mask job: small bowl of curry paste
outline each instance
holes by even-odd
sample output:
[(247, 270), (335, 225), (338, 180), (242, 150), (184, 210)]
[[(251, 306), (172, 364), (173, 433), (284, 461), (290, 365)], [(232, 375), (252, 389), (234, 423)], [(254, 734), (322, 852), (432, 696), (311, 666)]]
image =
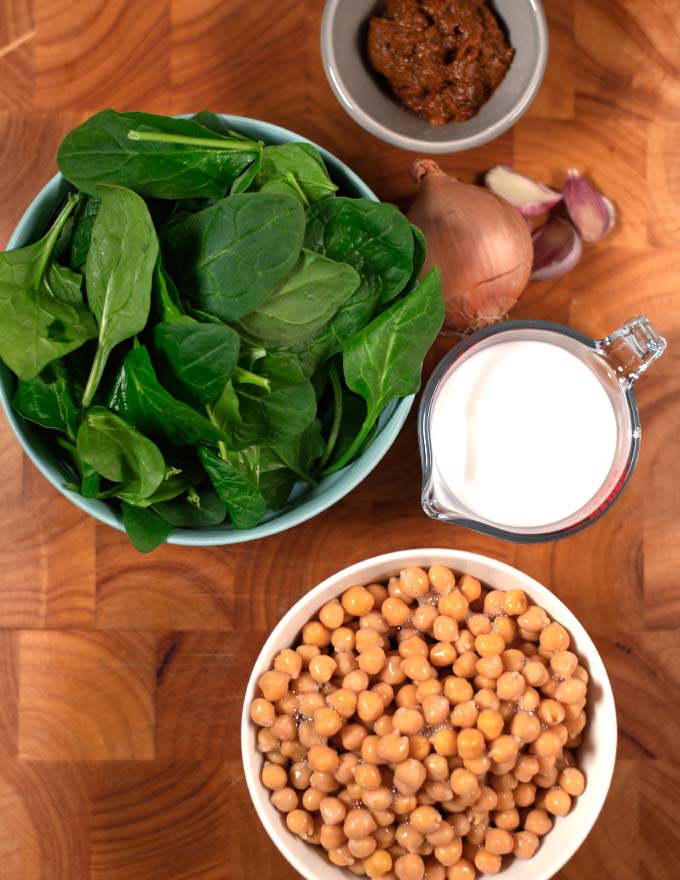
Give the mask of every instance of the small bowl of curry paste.
[(327, 0), (321, 30), (322, 54), (327, 77), (341, 105), (363, 128), (380, 138), (399, 147), (420, 152), (441, 153), (466, 150), (494, 139), (514, 124), (528, 108), (541, 85), (548, 54), (548, 30), (540, 0), (361, 0)]

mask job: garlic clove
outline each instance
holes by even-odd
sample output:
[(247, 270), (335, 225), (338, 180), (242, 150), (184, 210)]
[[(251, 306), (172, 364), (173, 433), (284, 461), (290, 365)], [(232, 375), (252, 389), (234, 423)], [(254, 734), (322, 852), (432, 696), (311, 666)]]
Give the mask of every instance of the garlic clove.
[(506, 199), (526, 217), (536, 216), (547, 212), (562, 200), (562, 194), (515, 171), (508, 166), (496, 166), (485, 174), (485, 186), (496, 194)]
[(563, 198), (570, 217), (583, 240), (587, 242), (597, 242), (606, 236), (614, 226), (615, 220), (615, 211), (613, 203), (600, 193), (590, 182), (580, 175), (578, 171), (571, 169), (568, 173), (568, 177), (563, 189)]
[(533, 233), (534, 255), (531, 280), (549, 280), (563, 276), (573, 269), (579, 261), (582, 253), (582, 242), (574, 226), (568, 220), (560, 218), (554, 218)]

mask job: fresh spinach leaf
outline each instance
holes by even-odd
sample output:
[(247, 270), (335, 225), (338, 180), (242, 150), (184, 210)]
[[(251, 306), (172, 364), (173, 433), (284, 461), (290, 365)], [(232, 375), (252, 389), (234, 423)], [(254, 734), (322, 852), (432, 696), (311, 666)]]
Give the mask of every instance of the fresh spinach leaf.
[(221, 458), (209, 449), (205, 447), (199, 447), (199, 454), (200, 459), (218, 495), (226, 507), (234, 527), (238, 529), (246, 529), (255, 527), (262, 519), (266, 512), (266, 502), (257, 487), (234, 466)]
[(154, 319), (159, 322), (174, 323), (188, 323), (193, 324), (193, 319), (184, 313), (179, 295), (173, 282), (166, 272), (162, 264), (161, 257), (159, 252), (154, 268), (152, 280), (152, 300)]
[(273, 446), (273, 450), (285, 466), (299, 478), (312, 487), (316, 485), (312, 473), (314, 464), (324, 453), (324, 443), (321, 430), (321, 422), (316, 418), (303, 432), (290, 440)]
[(288, 144), (266, 146), (262, 153), (261, 167), (255, 181), (255, 187), (260, 188), (266, 184), (286, 182), (290, 185), (289, 176), (294, 179), (308, 204), (312, 204), (320, 200), (333, 195), (338, 188), (330, 179), (321, 156), (316, 148), (306, 143), (286, 143)]
[(0, 325), (0, 355), (7, 365), (20, 379), (29, 380), (38, 375), (47, 364), (78, 348), (87, 340), (97, 335), (96, 327), (91, 315), (82, 302), (70, 302), (57, 298), (52, 292), (47, 282), (48, 273), (54, 284), (57, 277), (61, 280), (66, 277), (60, 269), (50, 274), (50, 261), (55, 243), (78, 198), (70, 196), (66, 205), (47, 234), (34, 244), (0, 254), (0, 310), (2, 314)]
[(72, 395), (72, 384), (65, 366), (60, 360), (51, 363), (37, 376), (30, 380), (19, 380), (11, 401), (14, 409), (26, 419), (44, 427), (60, 431), (75, 440), (79, 417), (79, 409)]
[(440, 330), (444, 319), (444, 304), (442, 296), (439, 269), (433, 269), (415, 290), (392, 305), (350, 340), (343, 351), (343, 366), (346, 383), (350, 389), (358, 394), (367, 402), (367, 413), (362, 426), (349, 448), (325, 473), (330, 473), (348, 463), (359, 449), (385, 406), (392, 400), (415, 393), (419, 388), (423, 359)]
[(304, 246), (340, 262), (349, 263), (361, 276), (370, 289), (375, 292), (380, 303), (387, 303), (404, 290), (413, 272), (414, 239), (409, 222), (395, 206), (363, 199), (339, 197), (318, 202), (309, 209)]
[(85, 413), (77, 435), (77, 451), (81, 459), (106, 479), (116, 483), (126, 483), (129, 491), (133, 491), (140, 497), (148, 497), (156, 490), (164, 478), (166, 470), (163, 456), (155, 444), (116, 414), (102, 407), (91, 407)]
[(122, 500), (135, 506), (147, 507), (176, 498), (205, 478), (205, 474), (202, 467), (197, 461), (179, 468), (166, 466), (166, 473), (164, 478), (157, 488), (151, 495), (142, 497), (133, 491), (129, 491), (126, 485), (117, 486), (109, 493)]
[(226, 507), (210, 484), (203, 483), (179, 497), (155, 504), (154, 509), (162, 518), (176, 527), (191, 528), (197, 528), (218, 525), (224, 521), (227, 513)]
[(173, 526), (164, 520), (153, 510), (137, 507), (122, 501), (123, 523), (129, 538), (133, 545), (139, 552), (147, 553), (152, 551), (165, 542), (174, 530)]
[(303, 431), (316, 417), (316, 398), (312, 384), (307, 380), (294, 384), (286, 384), (274, 379), (271, 384), (271, 392), (252, 385), (239, 385), (236, 390), (239, 403), (240, 422), (233, 431), (230, 448), (241, 449), (254, 445), (271, 446), (291, 440)]
[(271, 447), (257, 447), (258, 458), (257, 485), (265, 500), (268, 507), (274, 511), (278, 511), (285, 506), (298, 479), (297, 475), (288, 468), (284, 464)]
[(225, 435), (231, 435), (232, 431), (242, 422), (239, 410), (239, 400), (232, 382), (228, 381), (225, 385), (219, 396), (212, 406), (207, 407), (208, 416), (212, 424)]
[(220, 394), (238, 361), (240, 340), (237, 331), (224, 324), (205, 324), (195, 322), (191, 323), (159, 323), (154, 328), (154, 343), (160, 372), (168, 387), (172, 387), (177, 397), (197, 408), (213, 402)]
[(165, 262), (182, 295), (190, 299), (193, 305), (226, 321), (237, 320), (255, 308), (268, 297), (291, 271), (299, 256), (304, 232), (304, 210), (297, 200), (285, 194), (245, 193), (224, 198), (212, 207), (185, 218), (165, 231), (163, 246)]
[(290, 346), (287, 352), (288, 357), (295, 359), (306, 377), (312, 376), (324, 362), (343, 349), (347, 341), (367, 324), (375, 311), (378, 301), (377, 292), (363, 282), (357, 290), (331, 320), (317, 335), (296, 345)]
[(427, 246), (426, 240), (419, 228), (411, 223), (411, 229), (413, 236), (414, 245), (412, 274), (405, 288), (406, 291), (410, 291), (417, 284), (425, 262)]
[(93, 226), (91, 243), (85, 266), (88, 302), (99, 328), (98, 346), (83, 397), (83, 406), (89, 405), (99, 384), (110, 352), (117, 344), (143, 330), (149, 317), (152, 277), (158, 252), (158, 241), (148, 210), (143, 200), (128, 188), (107, 185), (100, 188), (101, 205)]
[(71, 241), (70, 264), (72, 269), (79, 269), (84, 265), (89, 251), (93, 227), (100, 205), (100, 199), (82, 194), (81, 199), (82, 206), (75, 219), (73, 234)]
[(221, 198), (241, 172), (254, 160), (261, 150), (259, 142), (237, 139), (213, 132), (192, 119), (178, 119), (137, 112), (118, 113), (109, 109), (94, 115), (67, 135), (59, 149), (57, 160), (61, 173), (80, 190), (91, 195), (99, 195), (98, 184), (108, 183), (126, 187), (146, 197), (166, 199), (179, 199), (187, 197), (204, 197)]
[(215, 443), (228, 439), (210, 421), (188, 405), (174, 398), (158, 381), (147, 350), (144, 346), (137, 346), (128, 353), (113, 386), (108, 403), (109, 407), (142, 433), (163, 439), (176, 446), (193, 446), (203, 443)]
[(259, 153), (253, 161), (233, 182), (230, 189), (230, 194), (236, 194), (246, 192), (252, 185), (261, 167), (262, 157), (262, 153)]
[(239, 326), (250, 338), (260, 343), (266, 348), (283, 348), (300, 342), (315, 335), (336, 313), (352, 295), (359, 285), (361, 280), (357, 272), (345, 263), (340, 263), (310, 251), (303, 249), (300, 259), (292, 272), (277, 289), (260, 305), (241, 319)]
[(54, 263), (50, 263), (45, 275), (45, 285), (47, 289), (55, 298), (73, 306), (83, 306), (83, 294), (81, 289), (83, 278), (81, 274), (72, 270), (65, 266)]

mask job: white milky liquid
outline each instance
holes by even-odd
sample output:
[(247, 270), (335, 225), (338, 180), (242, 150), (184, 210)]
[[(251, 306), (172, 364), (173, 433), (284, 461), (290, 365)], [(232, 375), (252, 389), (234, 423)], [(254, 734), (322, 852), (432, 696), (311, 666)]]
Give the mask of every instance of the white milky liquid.
[(477, 517), (508, 527), (538, 527), (562, 521), (588, 503), (603, 485), (612, 466), (616, 448), (617, 430), (613, 405), (597, 376), (578, 358), (563, 348), (543, 341), (523, 340), (496, 343), (471, 355), (441, 380), (434, 402), (431, 421), (431, 441), (435, 470), (451, 494)]

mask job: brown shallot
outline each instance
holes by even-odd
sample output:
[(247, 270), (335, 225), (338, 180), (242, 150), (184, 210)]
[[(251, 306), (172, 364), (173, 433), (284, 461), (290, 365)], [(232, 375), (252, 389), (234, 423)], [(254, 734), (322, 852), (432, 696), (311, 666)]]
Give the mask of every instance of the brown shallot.
[(409, 220), (421, 229), (427, 241), (427, 258), (425, 270), (435, 265), (440, 266), (446, 310), (445, 326), (452, 329), (479, 329), (503, 319), (526, 287), (532, 268), (533, 246), (529, 227), (518, 211), (505, 200), (487, 189), (462, 182), (444, 173), (433, 160), (418, 160), (413, 167), (413, 176), (421, 185), (408, 214)]

